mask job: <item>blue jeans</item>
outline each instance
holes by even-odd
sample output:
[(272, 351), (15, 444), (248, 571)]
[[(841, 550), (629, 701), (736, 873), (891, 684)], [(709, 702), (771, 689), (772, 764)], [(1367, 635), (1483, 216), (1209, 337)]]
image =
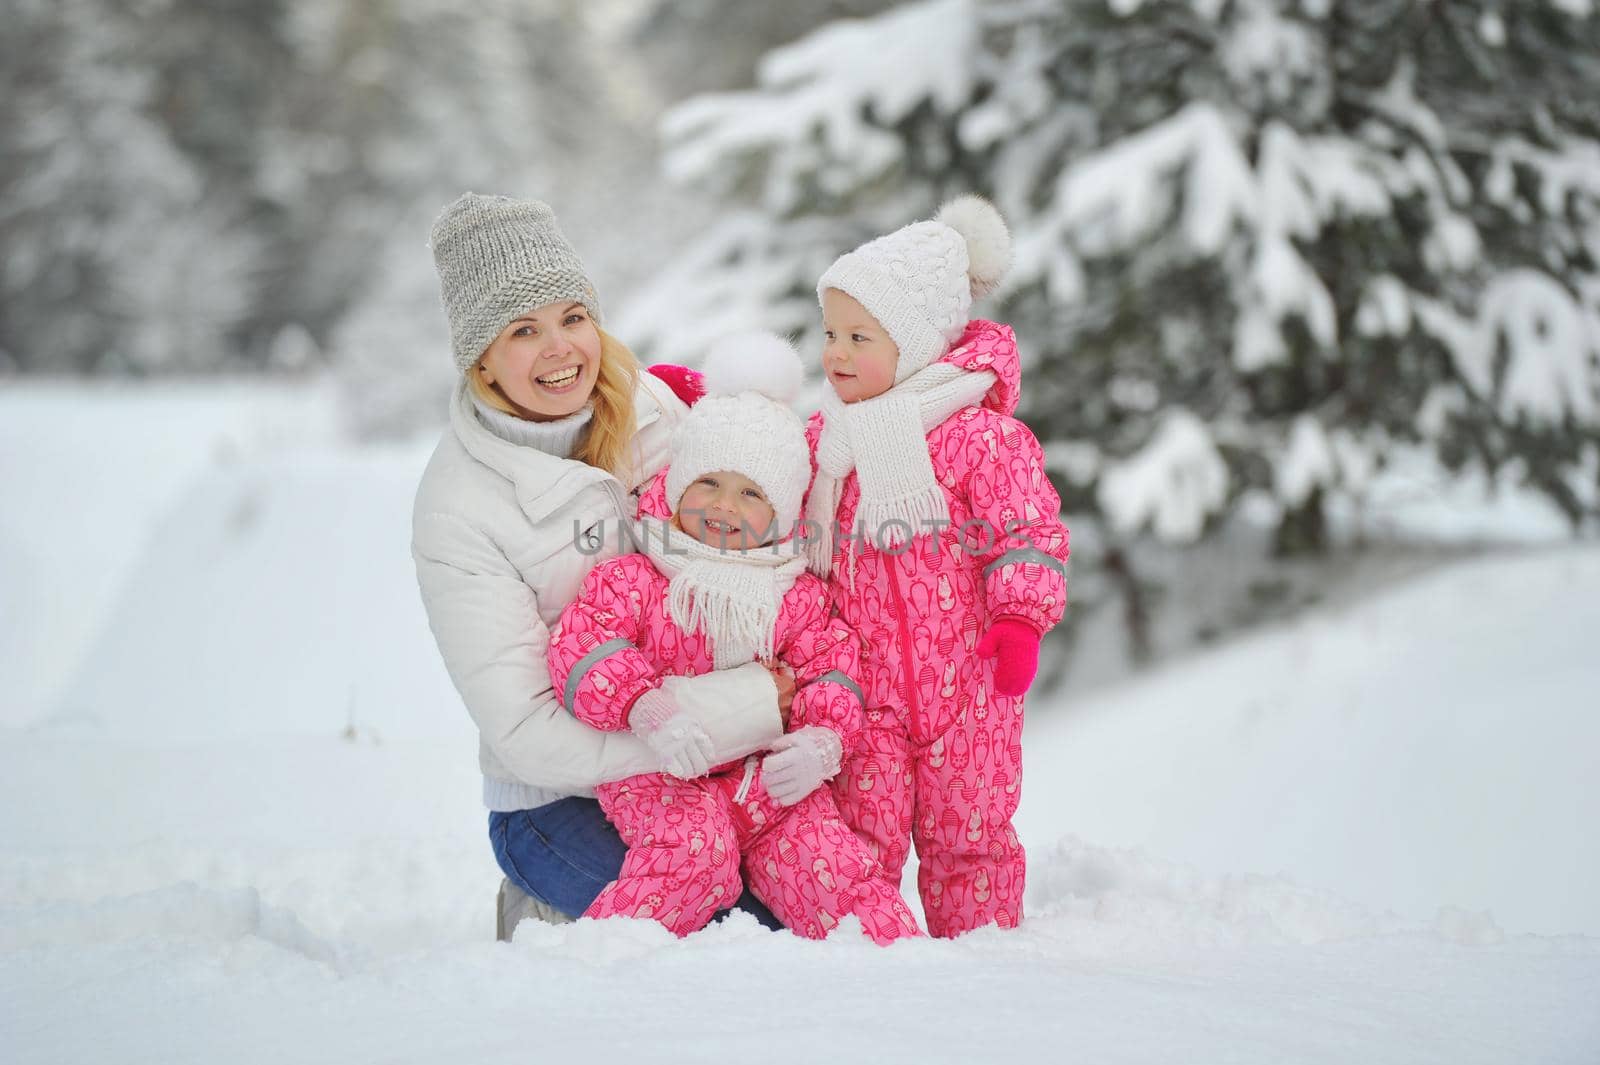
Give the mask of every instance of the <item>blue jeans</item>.
[[(573, 796), (532, 809), (512, 812), (489, 812), (489, 836), (498, 864), (507, 878), (525, 892), (573, 918), (585, 912), (603, 888), (618, 876), (627, 848), (595, 799)], [(754, 915), (761, 924), (771, 929), (782, 929), (782, 923), (747, 888), (735, 906)]]

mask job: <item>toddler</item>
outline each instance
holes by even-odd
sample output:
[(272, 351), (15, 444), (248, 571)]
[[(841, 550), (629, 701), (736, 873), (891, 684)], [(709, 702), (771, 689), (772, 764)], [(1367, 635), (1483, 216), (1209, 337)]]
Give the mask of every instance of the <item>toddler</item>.
[(920, 858), (918, 885), (930, 934), (949, 937), (991, 922), (1012, 928), (1021, 920), (1026, 861), (1012, 824), (1020, 793), (1023, 696), (1035, 676), (1040, 638), (1063, 614), (1068, 538), (1035, 436), (1012, 416), (1019, 398), (1020, 370), (1014, 334), (1008, 326), (968, 318), (971, 302), (997, 285), (1009, 263), (1010, 237), (996, 209), (976, 196), (946, 204), (934, 220), (919, 222), (866, 244), (836, 261), (818, 281), (825, 333), (823, 368), (831, 388), (806, 430), (817, 473), (806, 509), (809, 559), (815, 572), (829, 577), (838, 614), (863, 638), (866, 729), (832, 786), (845, 820), (867, 841), (896, 889), (911, 840)]
[[(795, 351), (776, 336), (721, 345), (706, 361), (704, 398), (695, 405), (674, 437), (672, 462), (642, 496), (636, 538), (642, 551), (595, 566), (562, 619), (548, 657), (553, 684), (571, 713), (599, 730), (631, 730), (655, 748), (673, 772), (644, 774), (598, 787), (597, 798), (629, 848), (619, 878), (605, 888), (584, 915), (650, 917), (681, 936), (700, 928), (741, 893), (740, 859), (750, 888), (791, 931), (821, 939), (847, 914), (855, 913), (876, 943), (920, 934), (911, 911), (880, 871), (867, 846), (843, 823), (826, 783), (860, 730), (859, 645), (855, 632), (830, 616), (826, 583), (809, 573), (791, 539), (811, 470), (802, 425), (781, 402), (797, 388), (803, 371)], [(732, 766), (708, 767), (709, 740), (688, 716), (678, 715), (661, 678), (739, 666), (753, 660), (791, 668), (798, 684), (786, 732), (766, 754)]]

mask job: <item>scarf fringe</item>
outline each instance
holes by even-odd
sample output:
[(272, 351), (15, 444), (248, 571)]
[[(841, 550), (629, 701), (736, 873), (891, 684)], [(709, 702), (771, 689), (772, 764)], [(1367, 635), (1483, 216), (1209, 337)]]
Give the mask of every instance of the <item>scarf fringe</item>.
[[(706, 634), (711, 640), (715, 666), (719, 669), (730, 668), (756, 658), (769, 662), (773, 656), (773, 633), (778, 604), (772, 600), (773, 581), (752, 579), (722, 584), (707, 583), (707, 564), (698, 562), (688, 565), (681, 574), (670, 581), (668, 604), (675, 623), (686, 632)], [(741, 577), (755, 578), (755, 573), (740, 573)]]
[[(819, 470), (814, 480), (807, 516), (809, 528), (815, 534), (803, 545), (808, 567), (812, 572), (825, 579), (831, 575), (835, 541), (833, 526), (835, 521), (844, 478), (835, 478)], [(831, 497), (824, 505), (824, 497)]]
[(950, 521), (950, 513), (944, 490), (935, 480), (894, 498), (868, 500), (864, 498), (857, 512), (868, 534), (880, 550), (897, 550), (912, 538)]

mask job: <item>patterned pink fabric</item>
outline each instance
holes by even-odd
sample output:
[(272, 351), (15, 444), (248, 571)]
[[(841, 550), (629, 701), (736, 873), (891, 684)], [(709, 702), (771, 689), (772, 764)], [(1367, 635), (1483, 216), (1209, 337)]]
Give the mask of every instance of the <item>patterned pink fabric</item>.
[[(920, 859), (919, 886), (929, 933), (948, 937), (992, 922), (1011, 928), (1021, 920), (1026, 858), (1011, 823), (1020, 793), (1023, 699), (996, 694), (993, 683), (994, 660), (977, 657), (975, 648), (993, 620), (1010, 617), (1042, 633), (1059, 621), (1064, 609), (1068, 531), (1059, 519), (1059, 500), (1044, 472), (1042, 448), (1027, 427), (1012, 417), (1019, 393), (1020, 368), (1013, 331), (1009, 327), (976, 319), (942, 360), (971, 370), (993, 370), (1000, 380), (980, 406), (963, 409), (929, 432), (926, 439), (935, 475), (945, 489), (953, 524), (939, 532), (920, 535), (898, 555), (859, 540), (837, 539), (831, 585), (838, 615), (863, 636), (867, 727), (832, 786), (845, 820), (868, 842), (896, 887), (912, 840)], [(853, 472), (844, 484), (836, 523), (852, 530), (861, 493)], [(807, 426), (813, 457), (822, 425), (820, 413)], [(845, 551), (857, 552), (852, 581)]]
[(759, 766), (751, 759), (754, 778), (742, 803), (735, 799), (746, 774), (742, 766), (688, 782), (659, 773), (640, 776), (598, 789), (603, 808), (629, 847), (619, 877), (603, 890), (584, 915), (597, 918), (620, 916), (654, 918), (680, 936), (702, 928), (718, 910), (727, 908), (739, 897), (743, 880), (788, 928), (807, 938), (824, 938), (845, 914), (857, 914), (866, 933), (878, 944), (921, 934), (912, 912), (886, 878), (865, 845), (842, 820), (829, 790), (821, 787), (792, 807), (780, 807), (761, 787)]
[[(596, 796), (630, 848), (618, 880), (603, 891), (586, 915), (653, 917), (680, 936), (699, 928), (740, 895), (740, 858), (752, 891), (798, 934), (821, 938), (846, 914), (855, 913), (878, 943), (919, 933), (914, 917), (883, 876), (866, 845), (842, 822), (829, 789), (820, 788), (791, 808), (780, 807), (761, 789), (756, 761), (717, 768), (706, 778), (687, 782), (662, 774), (647, 774), (599, 787)], [(699, 675), (712, 669), (713, 651), (704, 635), (685, 632), (674, 623), (667, 604), (669, 582), (643, 554), (622, 556), (594, 568), (563, 615), (548, 658), (553, 684), (579, 720), (608, 731), (624, 731), (631, 702), (667, 674)], [(798, 687), (791, 710), (790, 730), (817, 724), (837, 731), (847, 752), (861, 731), (862, 707), (855, 680), (860, 674), (859, 642), (850, 628), (831, 617), (825, 583), (804, 573), (782, 601), (774, 631), (776, 657), (795, 672)], [(749, 764), (753, 777), (742, 803), (734, 803)]]

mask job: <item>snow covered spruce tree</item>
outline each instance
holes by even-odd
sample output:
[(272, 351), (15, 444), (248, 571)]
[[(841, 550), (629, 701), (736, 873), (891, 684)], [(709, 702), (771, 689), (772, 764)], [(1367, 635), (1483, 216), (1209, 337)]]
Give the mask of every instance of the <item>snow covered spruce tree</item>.
[(17, 5), (0, 37), (0, 372), (179, 374), (301, 367), (334, 361), (363, 389), (357, 422), (402, 429), (423, 409), (436, 418), (449, 364), (438, 358), (437, 282), (421, 239), (438, 206), (470, 187), (563, 199), (560, 178), (595, 185), (571, 159), (616, 135), (595, 80), (581, 4), (494, 0), (474, 5), (470, 19), (448, 0), (147, 0), (51, 0)]
[(1594, 520), (1600, 495), (1600, 50), (1600, 14), (1589, 0), (1016, 0), (923, 0), (868, 20), (838, 21), (764, 57), (754, 91), (693, 97), (665, 119), (668, 175), (738, 204), (630, 307), (626, 328), (643, 349), (692, 358), (711, 334), (756, 323), (796, 331), (815, 329), (813, 281), (836, 253), (966, 190), (989, 194), (1013, 223), (1018, 258), (993, 314), (1016, 325), (1030, 363), (1023, 413), (1046, 442), (1069, 509), (1100, 512), (1111, 530), (1188, 543), (1240, 508), (1275, 522), (1280, 550), (1320, 548), (1331, 513), (1349, 513), (1378, 469), (1402, 461), (1537, 486), (1578, 524)]
[(24, 4), (9, 12), (0, 48), (0, 370), (188, 372), (214, 363), (254, 327), (266, 259), (275, 240), (248, 185), (260, 161), (255, 131), (264, 119), (263, 96), (287, 64), (281, 0), (223, 13), (198, 0), (168, 0), (158, 12), (95, 0), (63, 0), (48, 4)]

